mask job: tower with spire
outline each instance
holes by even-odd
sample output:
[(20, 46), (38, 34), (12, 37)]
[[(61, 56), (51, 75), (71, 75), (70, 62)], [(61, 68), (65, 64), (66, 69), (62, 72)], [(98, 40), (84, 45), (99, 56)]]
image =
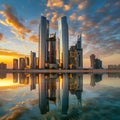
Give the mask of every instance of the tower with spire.
[(82, 35), (80, 34), (79, 36), (78, 34), (76, 46), (77, 58), (77, 68), (83, 68), (83, 55), (82, 42)]

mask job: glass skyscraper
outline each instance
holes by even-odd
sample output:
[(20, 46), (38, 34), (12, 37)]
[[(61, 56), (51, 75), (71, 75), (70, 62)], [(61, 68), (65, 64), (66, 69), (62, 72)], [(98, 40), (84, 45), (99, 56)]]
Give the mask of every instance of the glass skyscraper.
[(47, 44), (47, 40), (49, 37), (49, 21), (45, 18), (47, 17), (41, 16), (39, 30), (39, 43), (38, 50), (39, 62), (39, 66), (40, 70), (42, 67), (44, 69), (45, 68), (45, 64), (47, 61), (47, 50), (48, 52), (47, 48), (48, 50)]
[(66, 16), (61, 17), (58, 21), (58, 27), (60, 42), (60, 64), (63, 69), (68, 69), (68, 45), (69, 47), (68, 42), (69, 44), (68, 39), (68, 27), (67, 20)]

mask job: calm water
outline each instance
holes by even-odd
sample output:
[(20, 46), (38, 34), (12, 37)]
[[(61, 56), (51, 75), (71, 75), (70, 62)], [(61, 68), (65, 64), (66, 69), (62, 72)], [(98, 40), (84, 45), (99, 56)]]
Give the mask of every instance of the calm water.
[(8, 74), (0, 73), (0, 120), (120, 120), (120, 74), (108, 74), (110, 75), (104, 74), (26, 74), (20, 73)]

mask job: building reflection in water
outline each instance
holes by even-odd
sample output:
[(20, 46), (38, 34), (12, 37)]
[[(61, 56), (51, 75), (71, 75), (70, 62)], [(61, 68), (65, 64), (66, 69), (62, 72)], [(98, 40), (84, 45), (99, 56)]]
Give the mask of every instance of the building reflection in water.
[(48, 77), (44, 75), (46, 74), (39, 74), (39, 106), (41, 114), (44, 114), (48, 112), (49, 111), (49, 107), (48, 94)]
[(93, 74), (92, 72), (91, 77), (90, 85), (93, 87), (97, 84), (96, 83), (101, 81), (102, 79), (102, 74)]
[(0, 71), (0, 79), (2, 79), (6, 78), (6, 72), (4, 72)]
[(118, 73), (108, 73), (108, 78), (120, 78), (120, 74)]
[(67, 114), (68, 107), (69, 103), (69, 97), (68, 84), (68, 80), (69, 82), (68, 78), (68, 74), (63, 74), (63, 86), (62, 99), (62, 114)]
[[(67, 114), (68, 109), (69, 105), (69, 89), (71, 93), (76, 95), (76, 96), (78, 100), (78, 104), (81, 105), (82, 94), (83, 88), (83, 75), (81, 74), (76, 74), (76, 75), (74, 74), (72, 78), (73, 79), (69, 79), (69, 75), (67, 74), (59, 74), (61, 75), (53, 74), (49, 74), (45, 75), (43, 74), (39, 74), (39, 106), (41, 114), (43, 114), (47, 113), (50, 109), (49, 104), (55, 104), (58, 110), (60, 110), (61, 107), (61, 113), (63, 114)], [(61, 89), (61, 93), (60, 91)]]
[(36, 74), (30, 74), (30, 79), (29, 78), (29, 77), (26, 78), (30, 80), (30, 82), (29, 80), (30, 84), (30, 90), (32, 90), (36, 89)]
[(13, 73), (13, 83), (18, 83), (18, 73)]
[(77, 98), (78, 102), (78, 106), (79, 104), (82, 108), (82, 99), (83, 85), (83, 74), (70, 74), (70, 89), (69, 87), (71, 94), (75, 94)]
[[(26, 78), (26, 77), (25, 73), (19, 73), (19, 83), (22, 84), (27, 84), (25, 80)], [(28, 82), (28, 81), (27, 80), (27, 82)]]

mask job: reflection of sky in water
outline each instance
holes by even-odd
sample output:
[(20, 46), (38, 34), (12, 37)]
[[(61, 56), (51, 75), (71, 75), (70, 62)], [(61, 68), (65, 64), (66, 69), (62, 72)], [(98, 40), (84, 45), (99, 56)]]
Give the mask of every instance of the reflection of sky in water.
[[(120, 99), (119, 95), (120, 85), (120, 77), (117, 77), (117, 75), (109, 75), (109, 78), (107, 74), (99, 75), (88, 74), (80, 75), (82, 74), (72, 75), (68, 75), (66, 74), (62, 76), (52, 75), (42, 75), (43, 78), (41, 79), (41, 75), (38, 76), (26, 74), (22, 75), (22, 74), (17, 76), (16, 74), (12, 75), (9, 74), (5, 78), (0, 79), (0, 85), (1, 83), (8, 87), (6, 87), (0, 86), (0, 120), (5, 120), (9, 119), (16, 120), (19, 118), (19, 120), (64, 120), (68, 119), (73, 120), (71, 119), (80, 120), (78, 119), (85, 120), (119, 120), (120, 118)], [(9, 87), (9, 84), (5, 85), (6, 81), (10, 81), (11, 83)], [(40, 113), (40, 108), (42, 110)], [(69, 89), (69, 92), (66, 90)], [(40, 98), (42, 95), (42, 99)], [(43, 114), (39, 114), (41, 113), (45, 113)]]

